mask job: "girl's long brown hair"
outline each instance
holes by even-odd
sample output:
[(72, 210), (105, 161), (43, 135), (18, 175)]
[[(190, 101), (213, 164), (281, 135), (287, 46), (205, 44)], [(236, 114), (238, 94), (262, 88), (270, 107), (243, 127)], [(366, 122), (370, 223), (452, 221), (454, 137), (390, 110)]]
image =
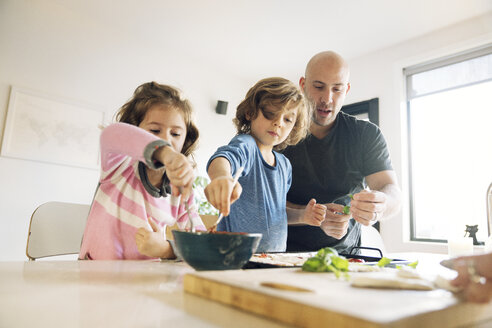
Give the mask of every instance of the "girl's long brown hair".
[(148, 82), (137, 87), (131, 99), (121, 107), (116, 116), (117, 121), (139, 126), (143, 120), (148, 110), (155, 105), (163, 105), (180, 110), (183, 114), (187, 132), (184, 144), (181, 152), (186, 156), (191, 155), (198, 145), (199, 132), (193, 121), (192, 114), (193, 110), (190, 102), (182, 97), (181, 92), (177, 89), (171, 86), (152, 82)]

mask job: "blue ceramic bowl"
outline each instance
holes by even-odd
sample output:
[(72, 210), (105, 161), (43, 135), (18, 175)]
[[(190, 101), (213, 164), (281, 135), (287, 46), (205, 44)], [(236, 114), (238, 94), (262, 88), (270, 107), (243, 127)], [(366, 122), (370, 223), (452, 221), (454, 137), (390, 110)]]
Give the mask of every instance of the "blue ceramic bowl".
[(199, 232), (194, 233), (185, 231), (173, 230), (173, 234), (176, 248), (179, 256), (192, 267), (197, 270), (227, 270), (240, 269), (246, 264), (258, 247), (262, 234), (258, 233), (229, 233), (221, 232), (217, 233)]

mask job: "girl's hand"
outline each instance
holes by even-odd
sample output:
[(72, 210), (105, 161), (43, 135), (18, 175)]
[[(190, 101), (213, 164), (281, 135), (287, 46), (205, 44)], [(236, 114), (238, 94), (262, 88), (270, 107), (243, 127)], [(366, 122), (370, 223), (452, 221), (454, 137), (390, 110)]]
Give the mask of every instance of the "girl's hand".
[(234, 186), (234, 179), (230, 176), (222, 176), (214, 179), (209, 183), (205, 189), (205, 193), (207, 200), (225, 216), (229, 215), (230, 209), (230, 205), (236, 201), (240, 196), (242, 192), (242, 188), (238, 181)]
[(172, 188), (173, 195), (178, 196), (181, 194), (181, 202), (187, 201), (192, 192), (192, 187), (194, 179), (194, 173), (193, 168), (187, 157), (168, 146), (163, 147), (163, 151), (159, 152), (160, 160), (164, 165), (166, 169), (166, 173), (172, 185), (177, 188)]
[(174, 258), (175, 256), (171, 246), (169, 242), (164, 238), (162, 230), (154, 223), (149, 216), (148, 221), (153, 231), (143, 228), (139, 228), (136, 234), (135, 239), (138, 251), (143, 255), (156, 258)]
[(326, 211), (327, 209), (326, 205), (316, 203), (316, 200), (314, 198), (310, 200), (305, 209), (303, 219), (302, 218), (303, 223), (314, 226), (320, 226), (325, 219)]

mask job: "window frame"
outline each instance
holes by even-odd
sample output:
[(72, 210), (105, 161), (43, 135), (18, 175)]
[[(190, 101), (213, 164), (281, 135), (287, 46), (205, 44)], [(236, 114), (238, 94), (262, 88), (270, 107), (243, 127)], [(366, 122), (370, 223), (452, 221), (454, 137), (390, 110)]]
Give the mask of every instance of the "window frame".
[(435, 59), (418, 64), (403, 68), (403, 74), (406, 88), (405, 89), (406, 110), (407, 148), (408, 189), (409, 221), (410, 242), (428, 242), (438, 244), (446, 244), (449, 240), (443, 239), (421, 238), (417, 237), (416, 228), (416, 219), (414, 213), (414, 196), (412, 156), (412, 141), (411, 112), (410, 103), (412, 99), (448, 91), (455, 89), (462, 88), (479, 83), (484, 83), (492, 79), (484, 80), (476, 82), (462, 84), (458, 86), (446, 88), (412, 97), (409, 97), (412, 91), (412, 83), (411, 76), (420, 73), (447, 66), (455, 64), (483, 56), (492, 54), (492, 45), (490, 43), (482, 46)]

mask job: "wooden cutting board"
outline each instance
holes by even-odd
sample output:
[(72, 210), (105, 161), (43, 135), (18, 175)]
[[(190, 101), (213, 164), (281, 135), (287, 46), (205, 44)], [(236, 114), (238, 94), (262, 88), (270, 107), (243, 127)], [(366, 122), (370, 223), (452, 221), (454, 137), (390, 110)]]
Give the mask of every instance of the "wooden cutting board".
[[(194, 294), (282, 322), (300, 327), (411, 327), (458, 327), (470, 325), (476, 322), (490, 320), (492, 325), (492, 303), (485, 305), (460, 302), (452, 293), (444, 290), (418, 291), (359, 288), (351, 287), (348, 281), (336, 278), (332, 273), (312, 273), (304, 272), (297, 268), (287, 269), (267, 269), (199, 272), (184, 275), (184, 291)], [(277, 289), (285, 285), (293, 290)]]

